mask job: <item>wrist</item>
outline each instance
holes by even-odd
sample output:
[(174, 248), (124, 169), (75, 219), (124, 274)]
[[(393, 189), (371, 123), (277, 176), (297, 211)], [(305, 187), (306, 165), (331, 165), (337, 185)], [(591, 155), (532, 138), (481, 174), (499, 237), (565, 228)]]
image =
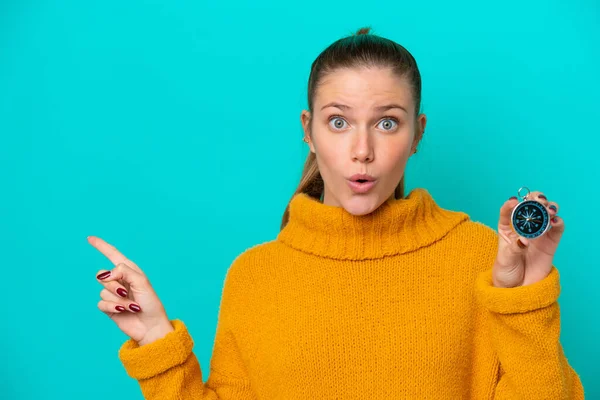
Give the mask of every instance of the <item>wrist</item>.
[(170, 332), (175, 331), (170, 321), (166, 321), (166, 322), (160, 325), (150, 329), (144, 336), (142, 339), (137, 342), (139, 346), (146, 345), (163, 338)]
[(494, 287), (499, 288), (512, 288), (520, 286), (521, 285), (510, 286), (503, 284), (499, 281), (494, 278), (492, 278), (492, 283)]
[(492, 269), (492, 285), (497, 288), (512, 288), (516, 287), (521, 286), (523, 282), (521, 278), (517, 277), (516, 278), (513, 274), (509, 274), (509, 276), (505, 276), (501, 279), (502, 274), (499, 274), (498, 271), (500, 271), (499, 267), (495, 264)]

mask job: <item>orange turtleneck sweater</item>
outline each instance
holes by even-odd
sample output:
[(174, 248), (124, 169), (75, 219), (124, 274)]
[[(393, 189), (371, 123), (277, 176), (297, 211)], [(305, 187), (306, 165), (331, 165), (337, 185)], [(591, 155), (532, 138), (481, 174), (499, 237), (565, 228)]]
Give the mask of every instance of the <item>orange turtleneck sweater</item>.
[(267, 400), (320, 399), (584, 399), (580, 378), (568, 363), (559, 340), (560, 322), (558, 299), (560, 291), (559, 274), (555, 266), (545, 279), (534, 284), (515, 288), (495, 288), (491, 281), (491, 270), (497, 251), (498, 237), (496, 231), (481, 223), (472, 221), (467, 214), (440, 208), (425, 189), (415, 188), (405, 199), (389, 200), (369, 215), (355, 216), (341, 208), (325, 205), (305, 194), (295, 195), (291, 202), (289, 223), (274, 240), (250, 248), (237, 257), (228, 270), (223, 289), (213, 353), (207, 382), (192, 349), (194, 343), (182, 320), (171, 320), (175, 331), (144, 347), (129, 339), (118, 352), (129, 376), (138, 380), (145, 399), (263, 399)]

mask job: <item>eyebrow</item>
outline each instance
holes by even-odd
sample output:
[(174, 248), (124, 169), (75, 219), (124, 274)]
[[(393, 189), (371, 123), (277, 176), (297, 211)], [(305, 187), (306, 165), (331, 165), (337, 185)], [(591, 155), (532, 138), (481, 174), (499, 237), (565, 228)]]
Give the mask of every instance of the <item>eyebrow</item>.
[[(375, 107), (375, 110), (380, 111), (385, 111), (390, 109), (397, 108), (401, 109), (408, 113), (407, 110), (403, 107), (397, 104), (389, 104), (387, 105), (386, 105)], [(322, 110), (328, 107), (335, 107), (344, 110), (352, 109), (351, 107), (346, 105), (333, 102), (328, 104), (327, 104), (320, 109)]]

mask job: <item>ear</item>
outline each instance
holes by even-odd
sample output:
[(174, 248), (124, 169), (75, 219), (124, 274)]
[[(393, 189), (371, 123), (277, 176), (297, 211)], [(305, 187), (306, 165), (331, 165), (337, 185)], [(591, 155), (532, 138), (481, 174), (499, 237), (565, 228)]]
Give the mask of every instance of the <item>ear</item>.
[(315, 153), (314, 145), (311, 139), (310, 133), (310, 127), (311, 113), (306, 110), (302, 110), (300, 118), (301, 118), (301, 122), (304, 133), (304, 138), (305, 140), (308, 144), (311, 152)]
[(427, 118), (425, 114), (420, 114), (417, 119), (415, 136), (414, 141), (413, 139), (412, 152), (414, 153), (424, 134), (425, 128), (427, 122)]

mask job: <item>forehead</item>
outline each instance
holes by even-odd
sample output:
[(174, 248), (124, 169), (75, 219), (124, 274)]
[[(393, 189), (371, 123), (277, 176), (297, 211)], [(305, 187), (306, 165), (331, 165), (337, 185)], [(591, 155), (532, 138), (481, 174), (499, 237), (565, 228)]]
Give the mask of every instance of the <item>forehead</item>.
[(384, 69), (378, 68), (356, 68), (354, 69), (338, 69), (325, 76), (316, 89), (314, 104), (317, 111), (324, 105), (332, 101), (337, 101), (353, 108), (368, 109), (384, 103), (397, 103), (403, 106), (408, 110), (412, 102), (412, 95), (410, 86), (405, 78), (400, 78), (389, 68)]

